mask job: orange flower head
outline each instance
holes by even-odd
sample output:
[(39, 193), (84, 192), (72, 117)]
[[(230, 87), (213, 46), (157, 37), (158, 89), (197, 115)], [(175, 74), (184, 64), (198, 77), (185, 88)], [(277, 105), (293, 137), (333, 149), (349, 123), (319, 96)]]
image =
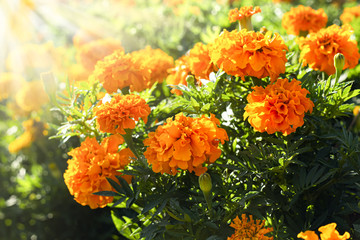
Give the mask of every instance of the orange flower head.
[(260, 7), (256, 6), (254, 9), (253, 6), (244, 6), (239, 9), (237, 8), (230, 10), (228, 16), (230, 23), (234, 22), (239, 21), (241, 30), (242, 29), (245, 28), (252, 31), (251, 16), (257, 13), (261, 12), (261, 11)]
[(190, 70), (197, 80), (204, 79), (209, 79), (209, 74), (214, 71), (218, 70), (216, 66), (211, 62), (211, 59), (209, 55), (209, 45), (204, 45), (203, 43), (199, 42), (200, 43), (196, 43), (194, 47), (190, 50), (189, 55), (188, 61)]
[(11, 97), (16, 94), (23, 84), (25, 84), (25, 80), (22, 76), (21, 74), (8, 72), (2, 72), (4, 73), (0, 73), (0, 102)]
[[(181, 84), (187, 86), (187, 84), (186, 77), (191, 73), (189, 61), (189, 57), (188, 55), (184, 55), (175, 61), (175, 67), (168, 70), (169, 74), (166, 80), (166, 82), (170, 85), (179, 85)], [(176, 89), (172, 89), (171, 92), (176, 94), (181, 96), (182, 92), (180, 90)]]
[(311, 8), (311, 7), (301, 5), (291, 8), (291, 10), (283, 15), (282, 22), (282, 27), (286, 30), (287, 34), (291, 34), (299, 36), (300, 35), (305, 35), (309, 32), (316, 32), (322, 28), (326, 26), (328, 18), (326, 14), (322, 8), (316, 10)]
[(42, 136), (47, 135), (47, 133), (48, 125), (43, 123), (38, 119), (31, 119), (24, 121), (22, 124), (24, 129), (24, 133), (17, 138), (12, 142), (9, 144), (8, 149), (10, 153), (15, 153), (25, 148), (30, 147), (33, 142), (38, 139)]
[(197, 118), (186, 117), (181, 113), (175, 116), (175, 120), (169, 118), (164, 125), (158, 127), (155, 132), (150, 132), (148, 138), (144, 140), (144, 144), (147, 148), (144, 155), (152, 166), (153, 171), (175, 175), (178, 168), (192, 172), (199, 176), (208, 169), (203, 164), (215, 162), (221, 156), (221, 151), (218, 147), (219, 142), (224, 143), (228, 138), (226, 131), (216, 126), (220, 124), (218, 119), (213, 115), (209, 118), (204, 116)]
[(218, 67), (226, 72), (227, 74), (240, 77), (244, 80), (244, 76), (251, 76), (259, 78), (263, 78), (269, 76), (273, 79), (277, 78), (278, 75), (285, 72), (286, 55), (287, 47), (284, 43), (283, 39), (275, 32), (274, 37), (269, 30), (265, 35), (260, 33), (244, 29), (242, 30), (229, 32), (225, 30), (215, 41), (210, 48), (210, 56), (213, 63)]
[(301, 50), (300, 58), (303, 62), (303, 66), (308, 65), (311, 69), (323, 71), (329, 75), (335, 74), (334, 59), (335, 54), (342, 53), (345, 58), (345, 64), (343, 69), (350, 68), (354, 68), (358, 63), (360, 56), (356, 41), (350, 39), (352, 32), (351, 26), (346, 24), (341, 27), (334, 25), (330, 26), (327, 28), (322, 29), (315, 33), (311, 33), (308, 37), (299, 39), (299, 46)]
[(264, 228), (265, 222), (265, 220), (261, 221), (262, 220), (258, 220), (254, 221), (253, 217), (251, 214), (248, 219), (245, 214), (242, 214), (242, 218), (241, 221), (237, 215), (236, 217), (230, 225), (230, 227), (234, 228), (235, 232), (232, 236), (227, 238), (227, 240), (241, 240), (245, 239), (254, 240), (271, 240), (274, 238), (272, 237), (268, 237), (264, 235), (266, 234), (273, 231), (273, 228)]
[(29, 82), (25, 82), (21, 89), (16, 93), (15, 98), (17, 105), (22, 109), (27, 112), (36, 111), (38, 110), (45, 104), (49, 101), (49, 98), (44, 88), (43, 82), (39, 80), (35, 81)]
[(340, 16), (340, 20), (341, 20), (343, 24), (350, 23), (353, 19), (358, 18), (360, 17), (360, 5), (353, 7), (344, 8), (343, 12)]
[(94, 109), (94, 113), (96, 117), (98, 128), (99, 126), (100, 131), (115, 134), (126, 134), (125, 129), (135, 129), (135, 121), (139, 121), (141, 117), (146, 124), (147, 118), (151, 111), (149, 105), (147, 105), (144, 99), (137, 95), (131, 94), (128, 95), (114, 95), (110, 102), (104, 102), (100, 101)]
[(161, 83), (168, 75), (168, 70), (174, 67), (174, 59), (170, 56), (160, 49), (153, 49), (149, 46), (145, 47), (147, 48), (141, 50), (132, 52), (131, 55), (135, 58), (140, 59), (137, 61), (142, 61), (144, 66), (150, 70), (150, 79), (149, 84), (150, 88), (155, 82)]
[(340, 235), (338, 231), (335, 229), (337, 224), (335, 223), (330, 223), (330, 224), (323, 226), (318, 229), (321, 233), (320, 236), (321, 240), (345, 240), (350, 238), (350, 234), (347, 232), (346, 232), (342, 235)]
[(124, 50), (120, 42), (114, 39), (110, 38), (105, 38), (107, 39), (101, 39), (89, 42), (79, 46), (77, 50), (76, 58), (78, 63), (80, 63), (83, 67), (89, 71), (93, 71), (97, 61), (102, 60), (105, 56), (109, 55), (115, 51), (116, 50), (120, 51), (124, 51)]
[(244, 119), (248, 118), (249, 123), (253, 126), (256, 131), (272, 134), (278, 131), (283, 133), (284, 135), (288, 135), (304, 124), (303, 117), (304, 119), (305, 112), (310, 111), (311, 114), (314, 105), (312, 101), (305, 96), (309, 93), (306, 89), (301, 88), (301, 82), (296, 80), (289, 81), (286, 79), (279, 79), (272, 84), (270, 84), (264, 88), (259, 86), (253, 87), (254, 91), (247, 96), (248, 103), (245, 108)]
[(151, 74), (150, 69), (146, 68), (138, 58), (133, 58), (130, 54), (126, 54), (121, 50), (115, 50), (113, 53), (107, 56), (102, 60), (98, 61), (95, 66), (95, 70), (89, 78), (93, 82), (99, 81), (103, 86), (105, 90), (109, 93), (113, 93), (122, 88), (129, 87), (131, 91), (141, 91), (147, 88), (149, 84)]
[(123, 175), (118, 170), (122, 169), (131, 162), (131, 159), (135, 157), (131, 151), (127, 148), (118, 151), (118, 146), (123, 143), (123, 138), (118, 135), (113, 135), (107, 138), (106, 138), (99, 144), (96, 139), (87, 137), (84, 142), (83, 141), (79, 147), (72, 150), (67, 154), (73, 158), (68, 160), (68, 167), (64, 174), (64, 179), (71, 195), (73, 195), (75, 200), (83, 206), (89, 205), (92, 209), (105, 207), (109, 203), (113, 202), (113, 197), (100, 196), (92, 194), (101, 191), (112, 191), (114, 190), (107, 180), (108, 177), (117, 182), (118, 182), (115, 176), (121, 176), (129, 182), (132, 179), (128, 176)]
[[(336, 223), (332, 223), (328, 224), (319, 228), (319, 232), (321, 232), (320, 237), (321, 240), (346, 240), (350, 238), (350, 234), (347, 232), (346, 232), (342, 235), (340, 235), (338, 231), (334, 228), (336, 228)], [(307, 230), (309, 231), (301, 232), (296, 236), (299, 238), (301, 238), (305, 240), (319, 240), (319, 238), (315, 232), (313, 231)]]

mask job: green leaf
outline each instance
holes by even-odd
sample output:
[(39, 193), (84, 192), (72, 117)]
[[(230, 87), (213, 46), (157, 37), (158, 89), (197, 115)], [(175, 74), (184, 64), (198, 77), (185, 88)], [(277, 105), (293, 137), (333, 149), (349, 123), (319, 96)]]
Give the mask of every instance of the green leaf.
[(100, 191), (92, 194), (95, 194), (93, 195), (106, 196), (110, 196), (114, 197), (117, 196), (121, 196), (117, 193), (112, 191)]

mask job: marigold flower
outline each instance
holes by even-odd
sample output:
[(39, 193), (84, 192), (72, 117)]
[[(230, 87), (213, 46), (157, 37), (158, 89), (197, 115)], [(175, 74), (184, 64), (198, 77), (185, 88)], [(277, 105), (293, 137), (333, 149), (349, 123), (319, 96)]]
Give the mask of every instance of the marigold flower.
[(17, 93), (15, 97), (17, 105), (22, 109), (27, 112), (36, 111), (40, 109), (43, 105), (49, 101), (49, 97), (45, 91), (42, 81), (36, 80), (38, 81), (26, 82), (25, 83), (22, 87)]
[[(320, 238), (322, 240), (346, 240), (350, 238), (350, 234), (347, 232), (346, 232), (342, 235), (340, 235), (338, 231), (335, 229), (337, 224), (335, 223), (331, 223), (324, 226), (322, 226), (318, 229), (320, 233), (321, 231)], [(301, 238), (307, 240), (319, 240), (319, 238), (314, 231), (308, 231), (310, 230), (304, 232), (300, 232), (297, 236), (299, 238)]]
[[(189, 57), (188, 55), (184, 55), (175, 61), (175, 67), (168, 70), (169, 74), (166, 80), (167, 83), (171, 85), (179, 85), (181, 84), (187, 86), (186, 77), (191, 73), (189, 61)], [(172, 89), (171, 92), (176, 94), (181, 96), (182, 92), (180, 90), (176, 89)]]
[(88, 29), (79, 29), (73, 37), (73, 44), (75, 47), (76, 48), (80, 48), (81, 45), (85, 44), (90, 42), (101, 38), (101, 36), (99, 34), (92, 31)]
[(91, 82), (99, 81), (107, 92), (110, 93), (116, 92), (118, 89), (122, 89), (129, 86), (131, 91), (141, 91), (145, 89), (149, 86), (150, 78), (151, 74), (150, 69), (143, 65), (142, 61), (138, 58), (133, 58), (130, 54), (126, 54), (121, 50), (115, 50), (113, 53), (107, 56), (102, 60), (98, 61), (95, 66), (95, 70), (89, 78)]
[(242, 218), (241, 221), (237, 215), (235, 219), (234, 219), (230, 226), (235, 229), (235, 233), (232, 236), (227, 238), (227, 240), (241, 240), (245, 239), (254, 240), (271, 240), (274, 238), (272, 237), (268, 237), (264, 235), (266, 234), (273, 231), (273, 228), (264, 228), (265, 222), (265, 220), (261, 221), (262, 220), (258, 220), (254, 221), (252, 215), (249, 216), (249, 221), (245, 214), (242, 214)]
[(300, 5), (296, 7), (292, 7), (290, 11), (284, 14), (282, 20), (282, 25), (288, 34), (299, 35), (306, 33), (305, 36), (309, 32), (316, 32), (322, 28), (326, 26), (328, 18), (326, 14), (322, 8), (316, 10), (312, 8), (307, 6)]
[(254, 9), (253, 6), (244, 6), (239, 9), (237, 8), (230, 10), (228, 16), (230, 23), (234, 22), (239, 21), (241, 30), (242, 29), (245, 28), (252, 31), (251, 16), (257, 13), (261, 12), (261, 11), (260, 7), (256, 6)]
[(82, 66), (89, 71), (93, 71), (97, 61), (102, 60), (105, 56), (109, 55), (115, 51), (116, 50), (120, 51), (124, 51), (123, 47), (119, 41), (111, 38), (108, 38), (104, 39), (100, 39), (87, 43), (80, 45), (77, 49), (76, 58), (78, 63), (81, 63)]
[(323, 71), (329, 75), (335, 74), (334, 59), (334, 55), (338, 53), (342, 53), (345, 57), (345, 64), (343, 69), (350, 68), (354, 68), (358, 63), (360, 56), (356, 41), (349, 39), (352, 33), (352, 29), (350, 25), (344, 25), (341, 27), (335, 25), (330, 26), (330, 27), (322, 29), (315, 33), (311, 33), (308, 37), (299, 39), (299, 46), (301, 50), (300, 58), (303, 62), (303, 66), (309, 65), (309, 67), (315, 70)]
[(301, 82), (296, 80), (289, 81), (286, 79), (279, 79), (274, 83), (269, 85), (264, 88), (259, 86), (253, 87), (254, 91), (247, 96), (248, 103), (245, 108), (244, 119), (248, 118), (249, 123), (253, 126), (256, 131), (272, 134), (278, 131), (283, 133), (285, 136), (295, 131), (297, 127), (301, 127), (304, 123), (303, 119), (306, 111), (311, 113), (314, 105), (312, 101), (305, 96), (309, 93), (306, 89), (301, 88)]
[(216, 66), (211, 62), (211, 59), (209, 55), (209, 45), (206, 45), (200, 42), (195, 44), (195, 45), (189, 52), (188, 62), (189, 68), (191, 72), (195, 77), (197, 80), (204, 79), (209, 79), (209, 74), (214, 71), (218, 70)]
[(67, 154), (73, 158), (68, 160), (68, 167), (64, 174), (64, 181), (68, 188), (71, 195), (73, 195), (75, 200), (83, 206), (88, 205), (93, 209), (100, 207), (100, 209), (113, 201), (113, 197), (100, 196), (92, 194), (101, 191), (113, 191), (112, 186), (108, 183), (107, 178), (110, 178), (115, 181), (118, 182), (115, 176), (121, 176), (129, 182), (131, 178), (128, 176), (122, 175), (118, 170), (122, 169), (131, 162), (131, 159), (135, 157), (129, 148), (121, 149), (118, 153), (118, 146), (123, 143), (122, 137), (118, 135), (113, 135), (107, 138), (106, 138), (99, 144), (96, 139), (87, 137), (84, 142), (82, 142), (80, 146), (72, 150)]
[(0, 74), (0, 101), (7, 99), (15, 94), (21, 87), (25, 83), (25, 79), (20, 74), (7, 72), (4, 72)]
[(360, 17), (360, 5), (354, 7), (350, 7), (344, 8), (343, 12), (340, 16), (340, 20), (341, 20), (343, 24), (350, 23), (353, 19), (358, 18)]
[(153, 49), (149, 46), (148, 46), (144, 49), (139, 50), (131, 53), (131, 56), (140, 60), (137, 61), (142, 61), (143, 65), (150, 70), (150, 76), (149, 83), (148, 83), (150, 87), (156, 82), (157, 82), (161, 83), (168, 75), (168, 71), (169, 69), (174, 67), (174, 59), (170, 56), (160, 49)]
[(229, 139), (225, 130), (216, 126), (220, 124), (218, 119), (213, 115), (209, 118), (204, 116), (197, 118), (186, 117), (181, 113), (175, 116), (175, 120), (169, 118), (164, 125), (158, 127), (155, 132), (150, 132), (148, 138), (144, 140), (144, 144), (147, 148), (144, 155), (152, 166), (153, 171), (175, 175), (179, 168), (190, 172), (194, 172), (198, 176), (207, 171), (207, 167), (202, 166), (206, 163), (212, 163), (220, 157), (221, 151), (218, 147), (219, 142), (223, 143)]
[(263, 78), (269, 76), (273, 79), (277, 78), (279, 74), (285, 72), (286, 54), (287, 47), (284, 43), (283, 39), (276, 32), (273, 37), (272, 34), (269, 30), (265, 35), (260, 33), (244, 29), (242, 30), (229, 32), (225, 30), (215, 41), (210, 48), (210, 56), (213, 63), (228, 74), (235, 76), (239, 76), (244, 80), (244, 76), (251, 76), (259, 78)]
[(47, 133), (48, 125), (43, 123), (38, 119), (29, 119), (22, 123), (24, 129), (24, 133), (17, 138), (12, 142), (9, 144), (8, 149), (10, 153), (15, 153), (21, 150), (30, 146), (35, 140), (40, 138), (42, 136), (47, 135)]
[(123, 135), (126, 134), (125, 129), (135, 129), (135, 121), (139, 121), (141, 117), (146, 124), (147, 118), (151, 111), (149, 105), (147, 105), (144, 99), (137, 95), (130, 94), (128, 95), (114, 95), (110, 102), (104, 102), (100, 101), (94, 109), (94, 113), (96, 117), (96, 120), (100, 131), (114, 134), (118, 133)]

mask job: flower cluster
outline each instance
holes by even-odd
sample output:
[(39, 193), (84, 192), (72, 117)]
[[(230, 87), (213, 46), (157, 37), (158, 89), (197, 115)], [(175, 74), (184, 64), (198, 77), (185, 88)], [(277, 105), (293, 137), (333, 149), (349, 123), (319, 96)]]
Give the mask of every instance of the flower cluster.
[(122, 175), (118, 170), (122, 169), (131, 162), (131, 159), (135, 157), (132, 152), (127, 148), (123, 149), (118, 152), (119, 145), (123, 143), (123, 138), (118, 135), (113, 135), (107, 138), (106, 138), (99, 144), (96, 139), (87, 137), (81, 144), (79, 147), (72, 150), (67, 154), (73, 158), (68, 160), (68, 167), (64, 174), (64, 180), (70, 192), (74, 197), (75, 200), (82, 205), (89, 205), (92, 209), (105, 206), (113, 201), (113, 197), (94, 195), (93, 193), (104, 191), (113, 191), (112, 187), (107, 180), (108, 177), (117, 182), (118, 182), (115, 176), (121, 176), (129, 182), (131, 178), (128, 176)]
[(350, 7), (344, 8), (343, 12), (340, 17), (340, 19), (344, 25), (346, 23), (351, 23), (352, 20), (360, 17), (360, 5), (354, 7)]
[(322, 29), (315, 33), (311, 33), (308, 37), (299, 39), (299, 46), (301, 50), (300, 58), (303, 62), (303, 66), (309, 65), (312, 69), (317, 70), (323, 71), (329, 75), (335, 74), (334, 59), (334, 55), (338, 53), (342, 53), (345, 57), (346, 62), (343, 69), (350, 68), (354, 68), (358, 63), (360, 56), (356, 41), (351, 39), (352, 29), (350, 25), (344, 25), (340, 27), (336, 25), (332, 25), (327, 28)]
[(100, 131), (115, 134), (126, 134), (125, 129), (135, 129), (135, 121), (139, 121), (141, 117), (146, 124), (147, 118), (151, 111), (149, 105), (147, 105), (144, 99), (137, 95), (130, 94), (128, 95), (114, 95), (110, 102), (104, 102), (100, 101), (94, 109), (94, 113), (96, 117), (97, 123)]
[(242, 214), (242, 218), (241, 221), (237, 215), (235, 219), (234, 219), (230, 226), (235, 229), (235, 233), (230, 237), (227, 238), (227, 240), (241, 240), (245, 239), (254, 240), (271, 240), (274, 238), (272, 237), (268, 237), (264, 235), (266, 234), (273, 231), (273, 229), (271, 228), (264, 228), (265, 222), (265, 220), (262, 221), (258, 220), (254, 221), (252, 215), (249, 216), (249, 221), (245, 214)]
[[(347, 232), (346, 232), (342, 235), (340, 235), (338, 231), (335, 229), (337, 225), (336, 223), (331, 223), (329, 224), (321, 227), (318, 229), (320, 233), (321, 231), (320, 238), (322, 240), (345, 240), (350, 238), (350, 234)], [(308, 231), (310, 230), (304, 232), (300, 232), (297, 236), (299, 238), (301, 238), (307, 240), (319, 240), (319, 238), (317, 234), (313, 231)]]
[(229, 32), (225, 30), (215, 41), (210, 48), (210, 56), (213, 63), (218, 67), (226, 72), (227, 74), (240, 77), (244, 80), (244, 76), (251, 76), (259, 78), (263, 78), (269, 76), (274, 79), (280, 74), (285, 72), (285, 64), (287, 61), (286, 55), (287, 47), (284, 43), (283, 39), (276, 32), (273, 37), (271, 32), (267, 31), (265, 35), (260, 33), (244, 29), (240, 31), (236, 31), (236, 30)]
[(300, 5), (293, 8), (288, 12), (283, 15), (282, 22), (282, 27), (286, 30), (287, 34), (300, 35), (304, 35), (301, 33), (305, 33), (305, 36), (309, 32), (316, 32), (322, 28), (326, 26), (328, 18), (326, 14), (322, 8), (316, 10), (311, 8), (311, 7)]
[(248, 103), (245, 108), (244, 119), (248, 118), (249, 123), (253, 126), (256, 131), (272, 134), (278, 131), (283, 133), (285, 135), (289, 134), (295, 131), (297, 127), (301, 127), (304, 123), (303, 119), (306, 111), (311, 113), (314, 105), (312, 101), (305, 96), (309, 93), (306, 89), (301, 88), (301, 82), (296, 80), (289, 81), (286, 79), (279, 79), (274, 83), (269, 85), (265, 88), (257, 86), (252, 88), (255, 90), (247, 96)]
[(175, 116), (175, 120), (169, 118), (164, 125), (158, 127), (156, 132), (150, 132), (148, 138), (144, 140), (144, 144), (147, 148), (144, 155), (152, 166), (153, 171), (175, 175), (178, 168), (192, 172), (193, 170), (198, 177), (208, 169), (202, 165), (206, 163), (212, 163), (220, 157), (221, 151), (218, 147), (219, 142), (224, 143), (228, 138), (226, 131), (216, 126), (220, 124), (218, 119), (213, 115), (209, 118), (203, 116), (199, 118), (186, 117), (181, 113)]

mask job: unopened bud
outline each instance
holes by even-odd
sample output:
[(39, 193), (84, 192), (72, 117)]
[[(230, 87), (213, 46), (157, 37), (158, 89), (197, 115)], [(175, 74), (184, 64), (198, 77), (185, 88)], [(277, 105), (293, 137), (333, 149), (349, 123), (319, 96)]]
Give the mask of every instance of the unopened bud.
[(336, 55), (335, 53), (334, 60), (334, 65), (336, 69), (336, 71), (341, 73), (345, 64), (345, 58), (343, 54), (339, 53), (337, 53)]
[(205, 193), (206, 193), (210, 192), (212, 188), (212, 184), (211, 177), (208, 173), (203, 173), (203, 174), (199, 176), (199, 181), (200, 189)]
[(42, 81), (44, 85), (45, 90), (50, 97), (53, 98), (56, 93), (57, 87), (56, 83), (55, 78), (52, 72), (42, 72), (40, 76)]
[(195, 82), (194, 76), (192, 75), (188, 75), (186, 78), (186, 82), (189, 84), (187, 85), (194, 86)]

